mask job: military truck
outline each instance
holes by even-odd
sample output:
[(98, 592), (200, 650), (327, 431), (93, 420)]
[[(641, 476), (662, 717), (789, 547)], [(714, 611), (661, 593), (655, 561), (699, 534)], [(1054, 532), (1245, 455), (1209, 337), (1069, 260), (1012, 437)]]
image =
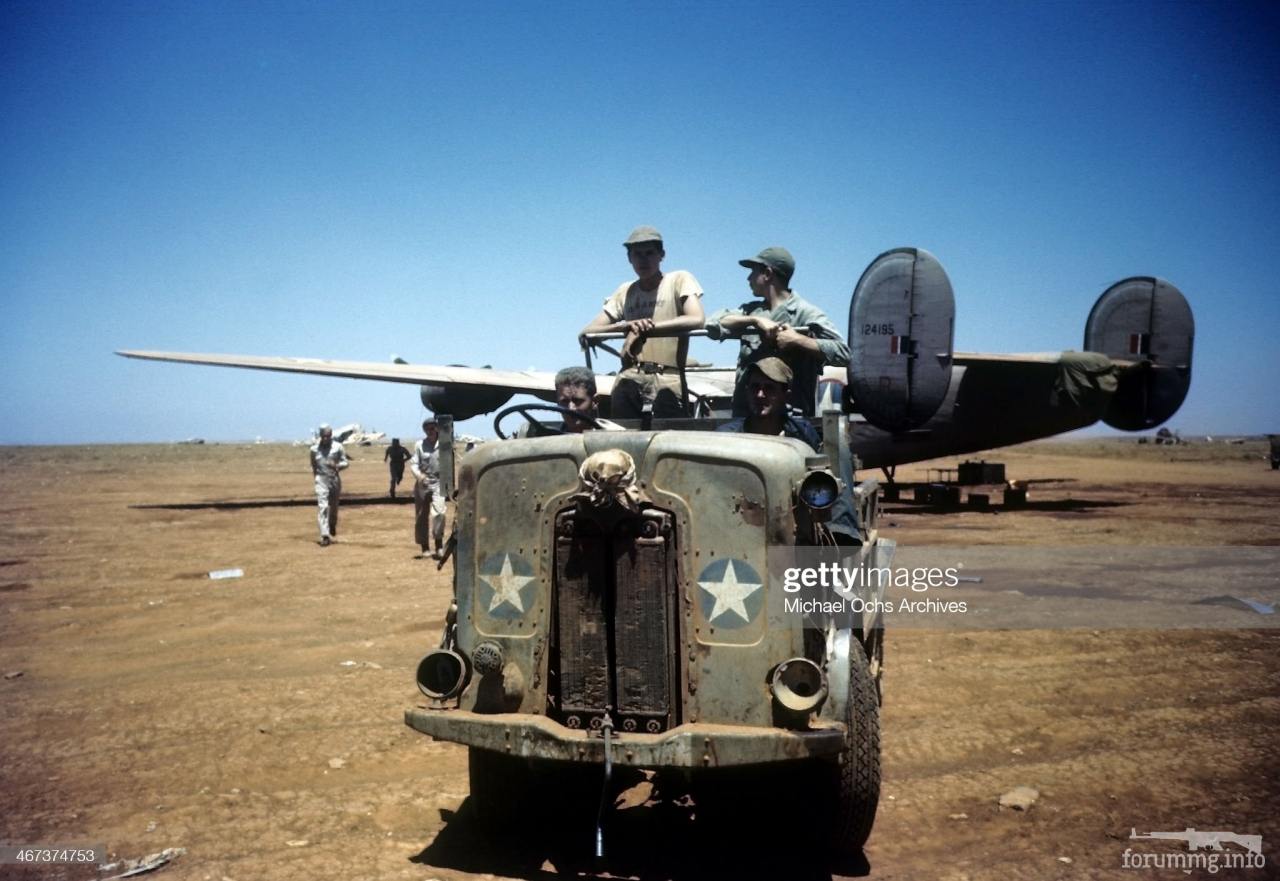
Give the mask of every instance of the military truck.
[[(866, 841), (874, 820), (880, 788), (879, 701), (883, 659), (882, 620), (853, 611), (795, 614), (776, 601), (782, 587), (779, 561), (796, 549), (845, 559), (845, 565), (888, 566), (894, 546), (876, 532), (878, 488), (874, 480), (855, 485), (843, 418), (833, 411), (822, 420), (822, 453), (795, 439), (713, 431), (715, 419), (654, 422), (649, 430), (590, 431), (541, 437), (486, 443), (458, 461), (453, 597), (441, 642), (417, 666), (417, 685), (428, 701), (405, 711), (405, 723), (424, 734), (469, 746), (470, 798), (482, 819), (508, 817), (528, 786), (550, 785), (594, 807), (619, 765), (683, 775), (711, 788), (695, 790), (696, 819), (735, 800), (715, 797), (717, 778), (773, 780), (765, 797), (776, 804), (777, 786), (804, 794), (807, 811), (834, 850), (855, 853)], [(837, 536), (826, 523), (840, 494), (857, 510), (857, 535)], [(508, 408), (533, 420), (531, 406)], [(587, 777), (595, 789), (568, 786)]]

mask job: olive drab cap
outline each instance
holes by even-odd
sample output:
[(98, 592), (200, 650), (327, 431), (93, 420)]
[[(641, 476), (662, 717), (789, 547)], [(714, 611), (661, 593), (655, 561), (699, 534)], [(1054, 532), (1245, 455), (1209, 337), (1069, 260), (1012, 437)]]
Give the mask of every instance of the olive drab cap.
[(747, 370), (748, 375), (752, 370), (758, 371), (767, 378), (778, 383), (789, 386), (793, 378), (793, 371), (781, 358), (770, 356), (751, 363)]
[(795, 269), (795, 259), (787, 249), (780, 247), (770, 247), (763, 250), (753, 258), (746, 258), (739, 261), (740, 265), (749, 268), (757, 266), (762, 266), (770, 269), (787, 281), (793, 276)]
[(632, 231), (624, 243), (625, 247), (648, 242), (656, 242), (661, 244), (663, 240), (660, 232), (655, 228), (651, 226), (639, 226)]

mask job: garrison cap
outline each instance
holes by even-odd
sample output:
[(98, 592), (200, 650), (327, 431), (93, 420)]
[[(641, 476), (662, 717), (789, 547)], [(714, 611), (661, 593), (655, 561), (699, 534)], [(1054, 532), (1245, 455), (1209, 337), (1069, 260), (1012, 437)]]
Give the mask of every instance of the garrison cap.
[(327, 423), (321, 423), (317, 429), (317, 435), (332, 431), (331, 426)]
[(770, 247), (763, 249), (756, 257), (741, 259), (738, 264), (749, 268), (757, 266), (762, 266), (770, 269), (787, 281), (791, 278), (795, 270), (795, 259), (787, 249), (780, 247)]
[(753, 370), (758, 371), (767, 378), (778, 383), (789, 386), (793, 378), (793, 371), (782, 359), (775, 356), (769, 356), (761, 359), (750, 364), (747, 369), (747, 375)]
[(624, 243), (625, 247), (648, 242), (656, 242), (661, 244), (663, 240), (660, 232), (655, 228), (651, 226), (639, 226), (632, 231)]

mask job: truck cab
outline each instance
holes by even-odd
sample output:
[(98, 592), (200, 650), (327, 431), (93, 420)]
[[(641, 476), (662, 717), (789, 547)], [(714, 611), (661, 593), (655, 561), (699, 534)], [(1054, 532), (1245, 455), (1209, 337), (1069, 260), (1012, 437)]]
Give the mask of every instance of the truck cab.
[[(848, 565), (887, 566), (894, 547), (876, 529), (878, 490), (874, 480), (852, 486), (852, 463), (840, 415), (830, 413), (821, 454), (796, 439), (715, 431), (669, 429), (656, 422), (649, 430), (597, 431), (487, 443), (458, 460), (454, 597), (441, 643), (420, 662), (416, 678), (427, 703), (407, 709), (404, 721), (416, 731), (469, 747), (471, 796), (482, 815), (510, 804), (519, 781), (595, 773), (605, 787), (615, 765), (715, 778), (718, 771), (750, 772), (784, 764), (801, 773), (783, 776), (829, 804), (816, 815), (831, 823), (826, 837), (837, 851), (858, 851), (870, 833), (879, 793), (879, 684), (883, 661), (882, 621), (863, 613), (800, 614), (784, 609), (781, 568), (793, 550), (824, 554)], [(858, 535), (837, 536), (826, 524), (839, 493), (857, 508)]]

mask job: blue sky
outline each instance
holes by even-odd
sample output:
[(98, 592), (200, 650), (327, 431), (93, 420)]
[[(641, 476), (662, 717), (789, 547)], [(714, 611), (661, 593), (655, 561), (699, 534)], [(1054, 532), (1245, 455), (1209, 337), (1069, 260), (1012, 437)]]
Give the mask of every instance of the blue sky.
[[(1172, 280), (1192, 302), (1198, 329), (1191, 395), (1170, 424), (1189, 434), (1280, 431), (1280, 284), (1272, 268), (1280, 245), (1280, 9), (1274, 3), (546, 4), (4, 2), (0, 7), (0, 243), (2, 443), (304, 437), (320, 419), (414, 436), (423, 411), (413, 387), (129, 361), (110, 353), (128, 348), (448, 363), (550, 369), (581, 361), (573, 338), (629, 270), (620, 242), (635, 224), (656, 224), (667, 236), (667, 269), (689, 268), (703, 284), (709, 309), (748, 299), (740, 258), (777, 243), (797, 255), (795, 288), (845, 325), (852, 285), (877, 253), (905, 244), (928, 248), (944, 262), (957, 293), (956, 349), (1019, 352), (1080, 348), (1085, 317), (1099, 292), (1126, 275), (1153, 274)], [(700, 342), (695, 356), (729, 364), (734, 350)]]

